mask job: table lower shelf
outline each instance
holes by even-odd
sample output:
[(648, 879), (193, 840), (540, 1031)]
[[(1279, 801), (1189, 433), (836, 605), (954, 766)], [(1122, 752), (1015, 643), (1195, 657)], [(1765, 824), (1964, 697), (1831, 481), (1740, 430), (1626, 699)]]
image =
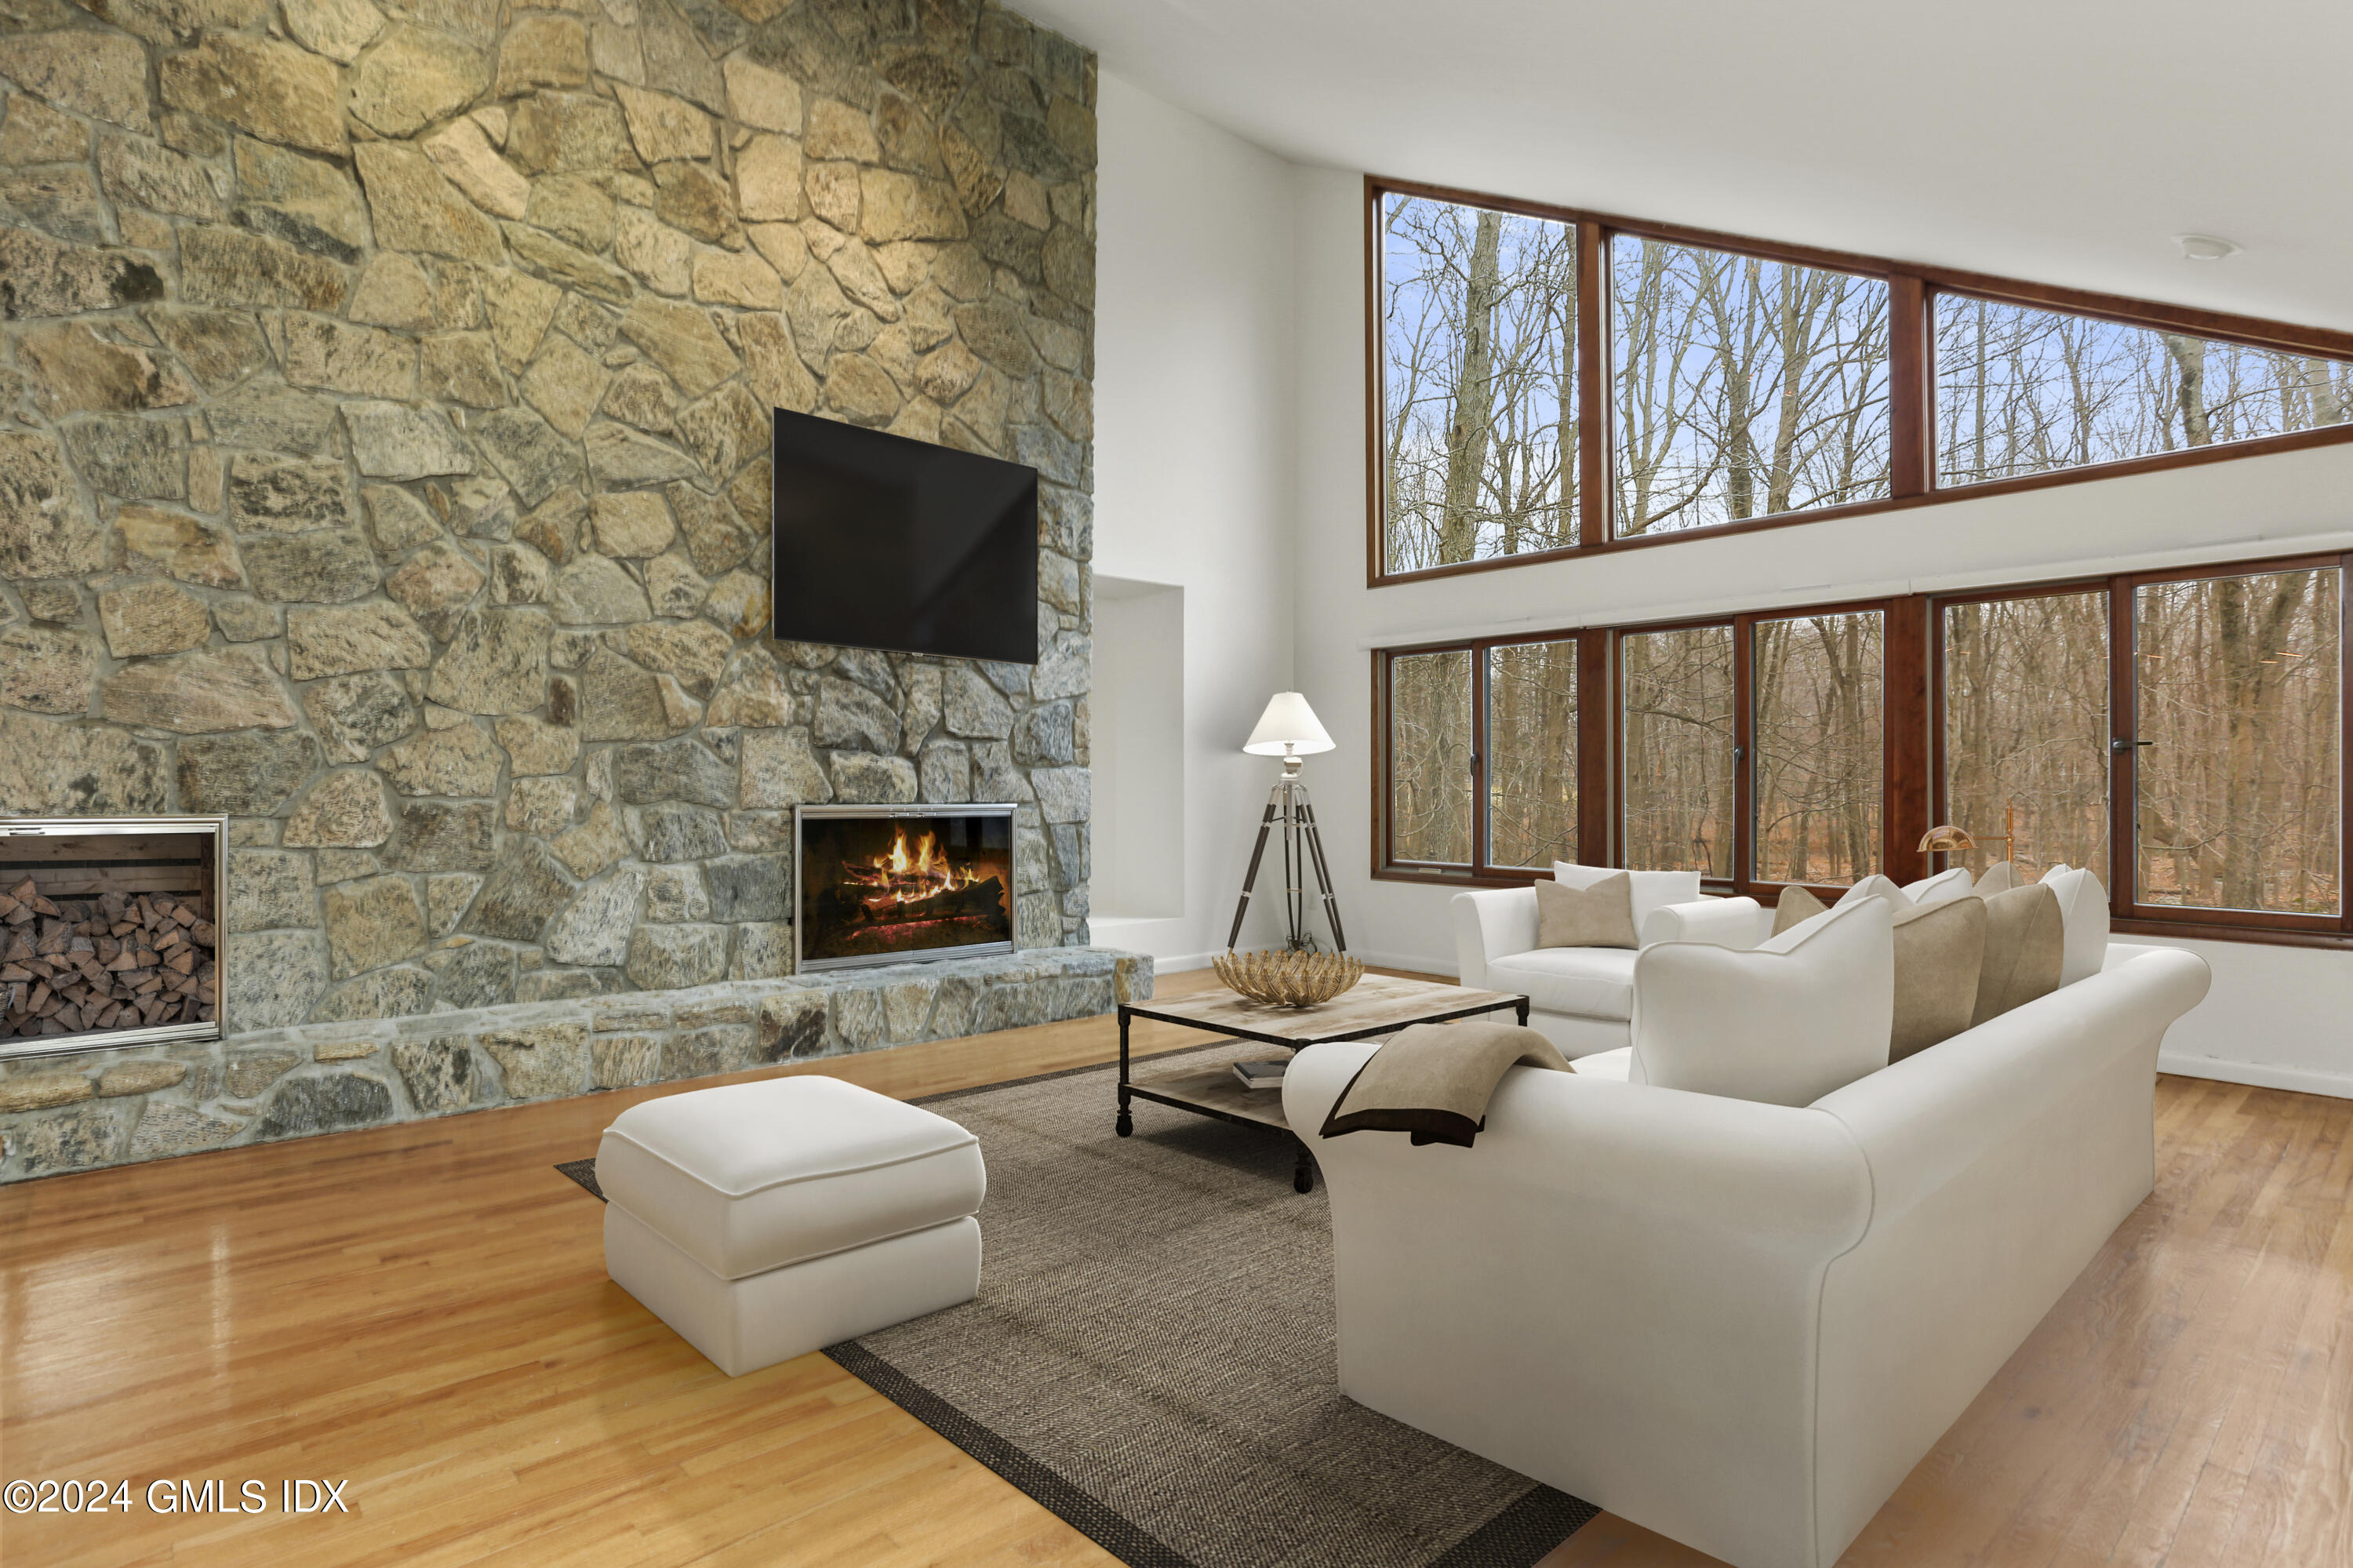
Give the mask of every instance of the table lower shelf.
[(1236, 1079), (1229, 1064), (1215, 1067), (1165, 1075), (1129, 1083), (1130, 1092), (1137, 1097), (1203, 1112), (1224, 1118), (1289, 1130), (1279, 1088), (1259, 1089), (1247, 1088)]

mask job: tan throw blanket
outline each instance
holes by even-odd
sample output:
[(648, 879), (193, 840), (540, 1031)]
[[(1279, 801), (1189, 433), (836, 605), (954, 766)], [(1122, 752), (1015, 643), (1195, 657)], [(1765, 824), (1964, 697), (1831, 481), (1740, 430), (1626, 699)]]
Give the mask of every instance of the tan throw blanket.
[(1516, 1064), (1569, 1072), (1568, 1063), (1541, 1033), (1518, 1025), (1466, 1022), (1451, 1024), (1415, 1024), (1396, 1034), (1365, 1063), (1335, 1104), (1320, 1131), (1326, 1138), (1360, 1130), (1406, 1130), (1414, 1147), (1439, 1142), (1470, 1149), (1484, 1126), (1488, 1101), (1504, 1072)]

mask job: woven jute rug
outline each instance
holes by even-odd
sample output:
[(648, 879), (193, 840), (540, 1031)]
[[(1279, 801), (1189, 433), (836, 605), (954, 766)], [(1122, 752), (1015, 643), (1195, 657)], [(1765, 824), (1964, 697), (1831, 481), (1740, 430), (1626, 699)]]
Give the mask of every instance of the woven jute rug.
[[(987, 1165), (982, 1285), (976, 1301), (828, 1349), (828, 1355), (1129, 1564), (1164, 1568), (1529, 1568), (1595, 1514), (1594, 1507), (1356, 1404), (1337, 1392), (1329, 1217), (1323, 1188), (1303, 1197), (1291, 1185), (1295, 1150), (1282, 1136), (1135, 1101), (1134, 1137), (1114, 1136), (1115, 1070), (1086, 1068), (922, 1101), (975, 1132)], [(1263, 1045), (1219, 1045), (1183, 1054), (1186, 1067), (1266, 1055)]]

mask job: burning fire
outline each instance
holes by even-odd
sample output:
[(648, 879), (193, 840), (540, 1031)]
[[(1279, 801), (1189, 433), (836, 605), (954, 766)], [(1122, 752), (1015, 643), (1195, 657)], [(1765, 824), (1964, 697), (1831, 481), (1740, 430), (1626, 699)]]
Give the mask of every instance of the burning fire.
[(955, 889), (976, 885), (979, 880), (970, 868), (952, 866), (931, 831), (922, 831), (911, 847), (905, 826), (900, 826), (890, 853), (862, 865), (853, 864), (845, 867), (847, 881), (861, 890), (860, 900), (871, 910), (882, 910), (896, 905), (918, 904)]

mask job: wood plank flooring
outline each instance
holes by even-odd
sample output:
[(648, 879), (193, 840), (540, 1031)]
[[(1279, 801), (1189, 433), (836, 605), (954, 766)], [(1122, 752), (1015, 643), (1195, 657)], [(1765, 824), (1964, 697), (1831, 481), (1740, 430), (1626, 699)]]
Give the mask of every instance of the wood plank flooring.
[[(1113, 1561), (1084, 1538), (819, 1355), (727, 1380), (604, 1277), (598, 1207), (550, 1167), (593, 1152), (597, 1133), (625, 1104), (700, 1084), (612, 1094), (0, 1188), (0, 1478), (130, 1479), (142, 1502), (130, 1513), (0, 1515), (0, 1563), (33, 1564), (613, 1564), (1078, 1565)], [(2159, 1083), (2159, 1187), (1843, 1559), (1860, 1565), (2349, 1564), (2353, 1552), (2353, 1103), (2171, 1077)], [(830, 1061), (811, 1066), (908, 1097), (1112, 1058), (1117, 1030), (1101, 1018)], [(275, 1508), (282, 1478), (344, 1479), (348, 1515), (155, 1514), (142, 1500), (149, 1480), (263, 1480)], [(1712, 1562), (1606, 1515), (1546, 1559), (1541, 1568), (1648, 1568)], [(1145, 1022), (1138, 1049), (1170, 1050), (1203, 1037)], [(1211, 984), (1207, 974), (1167, 977), (1163, 995)]]

